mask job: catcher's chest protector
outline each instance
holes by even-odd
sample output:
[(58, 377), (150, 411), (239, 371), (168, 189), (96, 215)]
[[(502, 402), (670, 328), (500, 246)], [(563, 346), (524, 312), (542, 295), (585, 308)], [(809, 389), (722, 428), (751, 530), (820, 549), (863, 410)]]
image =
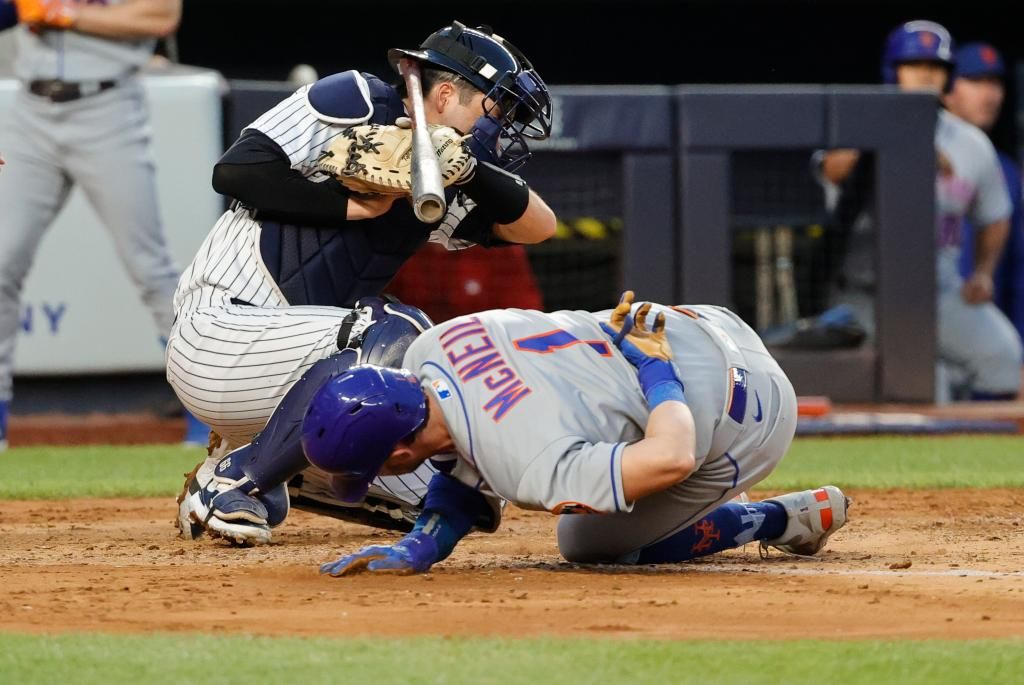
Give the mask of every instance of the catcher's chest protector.
[[(407, 260), (425, 243), (434, 227), (416, 220), (411, 204), (400, 197), (390, 212), (378, 218), (349, 222), (345, 227), (337, 229), (321, 229), (263, 221), (260, 237), (260, 249), (264, 264), (291, 306), (308, 305), (350, 307), (361, 297), (379, 294)], [(403, 104), (396, 91), (381, 80), (366, 75), (374, 111), (368, 123), (388, 124), (404, 114)], [(449, 203), (456, 193), (450, 192)]]
[(264, 263), (290, 305), (306, 305), (350, 307), (361, 297), (380, 294), (404, 263), (429, 237), (432, 226), (416, 220), (410, 203), (399, 198), (392, 211), (375, 219), (356, 221), (341, 229), (318, 229), (263, 221), (259, 247)]

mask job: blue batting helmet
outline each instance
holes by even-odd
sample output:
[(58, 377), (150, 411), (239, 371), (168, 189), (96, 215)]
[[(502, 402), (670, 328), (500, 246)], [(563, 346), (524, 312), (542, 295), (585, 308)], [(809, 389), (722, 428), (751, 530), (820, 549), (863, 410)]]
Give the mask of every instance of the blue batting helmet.
[(992, 46), (986, 43), (977, 42), (965, 44), (955, 51), (955, 63), (954, 78), (961, 77), (966, 78), (1003, 77), (1005, 73), (1005, 64), (999, 52)]
[(951, 68), (954, 63), (953, 40), (948, 30), (938, 23), (925, 20), (917, 20), (904, 23), (892, 31), (887, 38), (882, 63), (883, 83), (897, 84), (896, 67), (902, 63), (916, 61), (928, 61), (941, 63)]
[(509, 42), (485, 26), (470, 28), (454, 20), (451, 24), (427, 37), (418, 49), (392, 48), (388, 53), (388, 60), (397, 71), (400, 58), (411, 58), (459, 75), (485, 94), (493, 104), (484, 114), (501, 128), (502, 135), (497, 162), (506, 169), (517, 168), (530, 157), (526, 139), (546, 139), (551, 132), (551, 102), (547, 87), (524, 54)]
[(408, 371), (366, 364), (355, 366), (326, 382), (315, 394), (303, 419), (301, 443), (305, 454), (311, 464), (333, 474), (332, 485), (337, 495), (344, 501), (357, 502), (363, 499), (369, 486), (397, 444), (421, 427), (427, 416), (426, 398), (416, 377)]

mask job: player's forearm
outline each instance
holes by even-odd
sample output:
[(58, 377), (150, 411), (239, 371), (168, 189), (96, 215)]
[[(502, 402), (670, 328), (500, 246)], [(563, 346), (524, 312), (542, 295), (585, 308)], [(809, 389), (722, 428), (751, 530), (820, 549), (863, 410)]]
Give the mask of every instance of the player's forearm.
[(976, 252), (975, 265), (975, 272), (993, 277), (1009, 235), (1009, 220), (1003, 220), (989, 224), (977, 233), (975, 248)]
[(834, 184), (842, 183), (851, 173), (858, 162), (860, 157), (859, 151), (852, 149), (837, 149), (826, 152), (822, 158), (821, 171), (822, 175)]
[(290, 168), (286, 161), (253, 164), (239, 164), (219, 163), (214, 167), (213, 186), (217, 192), (235, 199), (260, 212), (260, 218), (304, 225), (331, 227), (343, 225), (347, 218), (348, 193), (341, 184), (331, 179), (321, 183), (312, 183)]
[(680, 401), (666, 401), (657, 405), (651, 413), (646, 427), (644, 439), (627, 447), (623, 452), (622, 463), (623, 495), (629, 503), (646, 496), (661, 491), (686, 479), (693, 471), (695, 464), (695, 428), (692, 414), (686, 404)]
[(505, 241), (515, 243), (538, 243), (553, 236), (556, 228), (555, 215), (539, 195), (532, 191), (522, 178), (486, 162), (479, 162), (471, 178), (460, 185), (460, 189), (478, 205), (474, 211), (486, 216), (494, 227), (494, 235)]
[(424, 503), (424, 508), (417, 520), (411, 535), (424, 535), (432, 537), (436, 545), (436, 557), (430, 563), (435, 563), (447, 558), (458, 544), (470, 531), (477, 520), (491, 515), (491, 510), (482, 494), (448, 475), (439, 472), (430, 481)]
[(530, 189), (529, 201), (523, 216), (513, 223), (496, 225), (495, 234), (503, 240), (514, 243), (529, 244), (542, 242), (552, 237), (556, 229), (556, 218), (554, 213), (542, 198)]
[(166, 37), (176, 31), (181, 19), (181, 0), (131, 0), (120, 5), (105, 5), (81, 4), (77, 6), (75, 19), (72, 28), (77, 31), (107, 38), (125, 40)]

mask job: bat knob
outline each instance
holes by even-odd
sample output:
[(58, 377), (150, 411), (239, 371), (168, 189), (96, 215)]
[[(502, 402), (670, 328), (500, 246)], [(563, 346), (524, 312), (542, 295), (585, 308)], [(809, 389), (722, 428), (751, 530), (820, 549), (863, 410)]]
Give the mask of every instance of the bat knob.
[(428, 223), (434, 223), (441, 220), (446, 212), (446, 204), (445, 199), (430, 195), (419, 197), (414, 203), (414, 212), (416, 216), (421, 222)]

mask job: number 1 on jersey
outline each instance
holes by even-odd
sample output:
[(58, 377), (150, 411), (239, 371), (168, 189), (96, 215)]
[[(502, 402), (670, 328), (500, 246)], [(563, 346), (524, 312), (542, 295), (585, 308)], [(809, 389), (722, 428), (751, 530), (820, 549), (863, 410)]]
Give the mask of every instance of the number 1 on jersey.
[(587, 345), (603, 357), (608, 357), (612, 356), (610, 345), (606, 341), (592, 340), (581, 340), (565, 330), (558, 329), (552, 331), (518, 339), (512, 341), (517, 350), (541, 354), (549, 354), (555, 351), (572, 347), (581, 344)]

